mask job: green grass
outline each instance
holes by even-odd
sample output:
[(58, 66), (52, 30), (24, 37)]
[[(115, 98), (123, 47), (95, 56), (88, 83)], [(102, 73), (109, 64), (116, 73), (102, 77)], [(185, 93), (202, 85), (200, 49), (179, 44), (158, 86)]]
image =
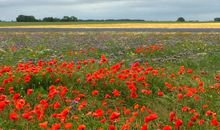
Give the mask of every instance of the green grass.
[[(112, 24), (127, 23), (148, 23), (148, 22), (0, 22), (0, 27), (9, 26), (33, 26), (40, 25), (38, 26), (43, 25), (73, 25), (77, 24), (75, 25), (80, 24)], [(149, 22), (149, 24), (150, 23), (152, 22)], [(154, 23), (153, 21), (152, 23)]]

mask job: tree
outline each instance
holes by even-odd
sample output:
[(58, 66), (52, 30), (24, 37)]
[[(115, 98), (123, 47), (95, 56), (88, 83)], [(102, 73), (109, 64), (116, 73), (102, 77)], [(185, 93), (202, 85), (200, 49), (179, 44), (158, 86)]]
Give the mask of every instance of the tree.
[(42, 21), (45, 22), (54, 22), (54, 21), (53, 17), (45, 17), (45, 19), (44, 17)]
[(69, 22), (70, 19), (69, 16), (65, 16), (60, 20), (64, 22)]
[(183, 17), (179, 17), (177, 20), (177, 22), (185, 22), (185, 19)]
[(68, 17), (70, 16), (64, 16), (61, 20), (61, 21), (66, 22), (74, 22), (79, 20), (74, 16)]
[(32, 16), (19, 15), (16, 19), (17, 22), (37, 22), (38, 20), (34, 18), (36, 17)]
[(42, 21), (45, 22), (60, 22), (61, 20), (57, 18), (49, 17), (45, 17), (45, 19), (44, 17)]
[(214, 18), (215, 23), (216, 22), (220, 22), (220, 17), (218, 18)]
[(78, 18), (74, 16), (72, 16), (70, 17), (73, 22), (76, 21), (78, 21)]

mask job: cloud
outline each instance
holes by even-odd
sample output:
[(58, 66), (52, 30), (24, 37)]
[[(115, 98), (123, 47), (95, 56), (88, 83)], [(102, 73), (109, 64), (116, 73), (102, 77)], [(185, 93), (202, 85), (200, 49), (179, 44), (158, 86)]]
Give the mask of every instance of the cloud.
[(182, 16), (187, 19), (194, 20), (213, 20), (214, 17), (220, 17), (220, 0), (158, 0), (0, 0), (0, 19), (7, 20), (15, 19), (16, 16), (20, 14), (34, 15), (38, 18), (42, 18), (47, 16), (60, 17), (67, 15), (71, 16), (72, 15), (76, 16), (82, 19), (92, 19), (127, 18), (139, 19), (154, 20), (176, 20), (178, 16)]

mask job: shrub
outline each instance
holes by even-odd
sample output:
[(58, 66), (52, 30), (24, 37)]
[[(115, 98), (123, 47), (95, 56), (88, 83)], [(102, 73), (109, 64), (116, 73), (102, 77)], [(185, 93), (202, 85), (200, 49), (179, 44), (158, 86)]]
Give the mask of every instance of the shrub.
[(37, 22), (38, 20), (34, 18), (36, 17), (32, 16), (19, 15), (16, 19), (17, 22)]
[(218, 18), (214, 18), (215, 23), (216, 22), (220, 22), (220, 17)]
[(185, 22), (185, 19), (183, 17), (179, 17), (177, 20), (177, 22)]

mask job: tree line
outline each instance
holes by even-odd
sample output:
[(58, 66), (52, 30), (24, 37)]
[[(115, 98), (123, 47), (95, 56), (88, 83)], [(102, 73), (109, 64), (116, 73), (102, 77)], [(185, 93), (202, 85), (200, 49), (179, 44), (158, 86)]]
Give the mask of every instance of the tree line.
[(72, 16), (64, 16), (64, 17), (60, 19), (61, 18), (51, 17), (46, 17), (42, 19), (37, 19), (33, 16), (19, 15), (16, 19), (17, 22), (72, 22), (81, 21), (90, 22), (94, 21), (95, 22), (110, 21), (144, 21), (146, 20), (136, 19), (109, 19), (97, 20), (93, 19), (83, 20), (76, 18), (78, 17)]
[(42, 19), (37, 19), (33, 16), (21, 15), (19, 15), (16, 19), (17, 22), (74, 22), (78, 21), (78, 18), (74, 16), (64, 16), (64, 17), (60, 19), (61, 18), (50, 17), (46, 17)]
[[(121, 22), (126, 21), (144, 21), (146, 20), (138, 19), (107, 19), (99, 20), (93, 19), (83, 20), (76, 18), (78, 17), (72, 16), (63, 16), (63, 18), (50, 17), (46, 17), (42, 19), (37, 19), (33, 16), (23, 15), (19, 15), (16, 19), (17, 22), (72, 22), (83, 21), (88, 22), (86, 21), (90, 22), (88, 21), (94, 22), (98, 22), (113, 21), (123, 21)], [(183, 22), (187, 21), (182, 17), (178, 17), (176, 21), (179, 22)], [(220, 17), (216, 18), (214, 18), (215, 23), (216, 22), (220, 22)], [(1, 19), (0, 22), (2, 22)], [(198, 22), (197, 20), (196, 22)]]

